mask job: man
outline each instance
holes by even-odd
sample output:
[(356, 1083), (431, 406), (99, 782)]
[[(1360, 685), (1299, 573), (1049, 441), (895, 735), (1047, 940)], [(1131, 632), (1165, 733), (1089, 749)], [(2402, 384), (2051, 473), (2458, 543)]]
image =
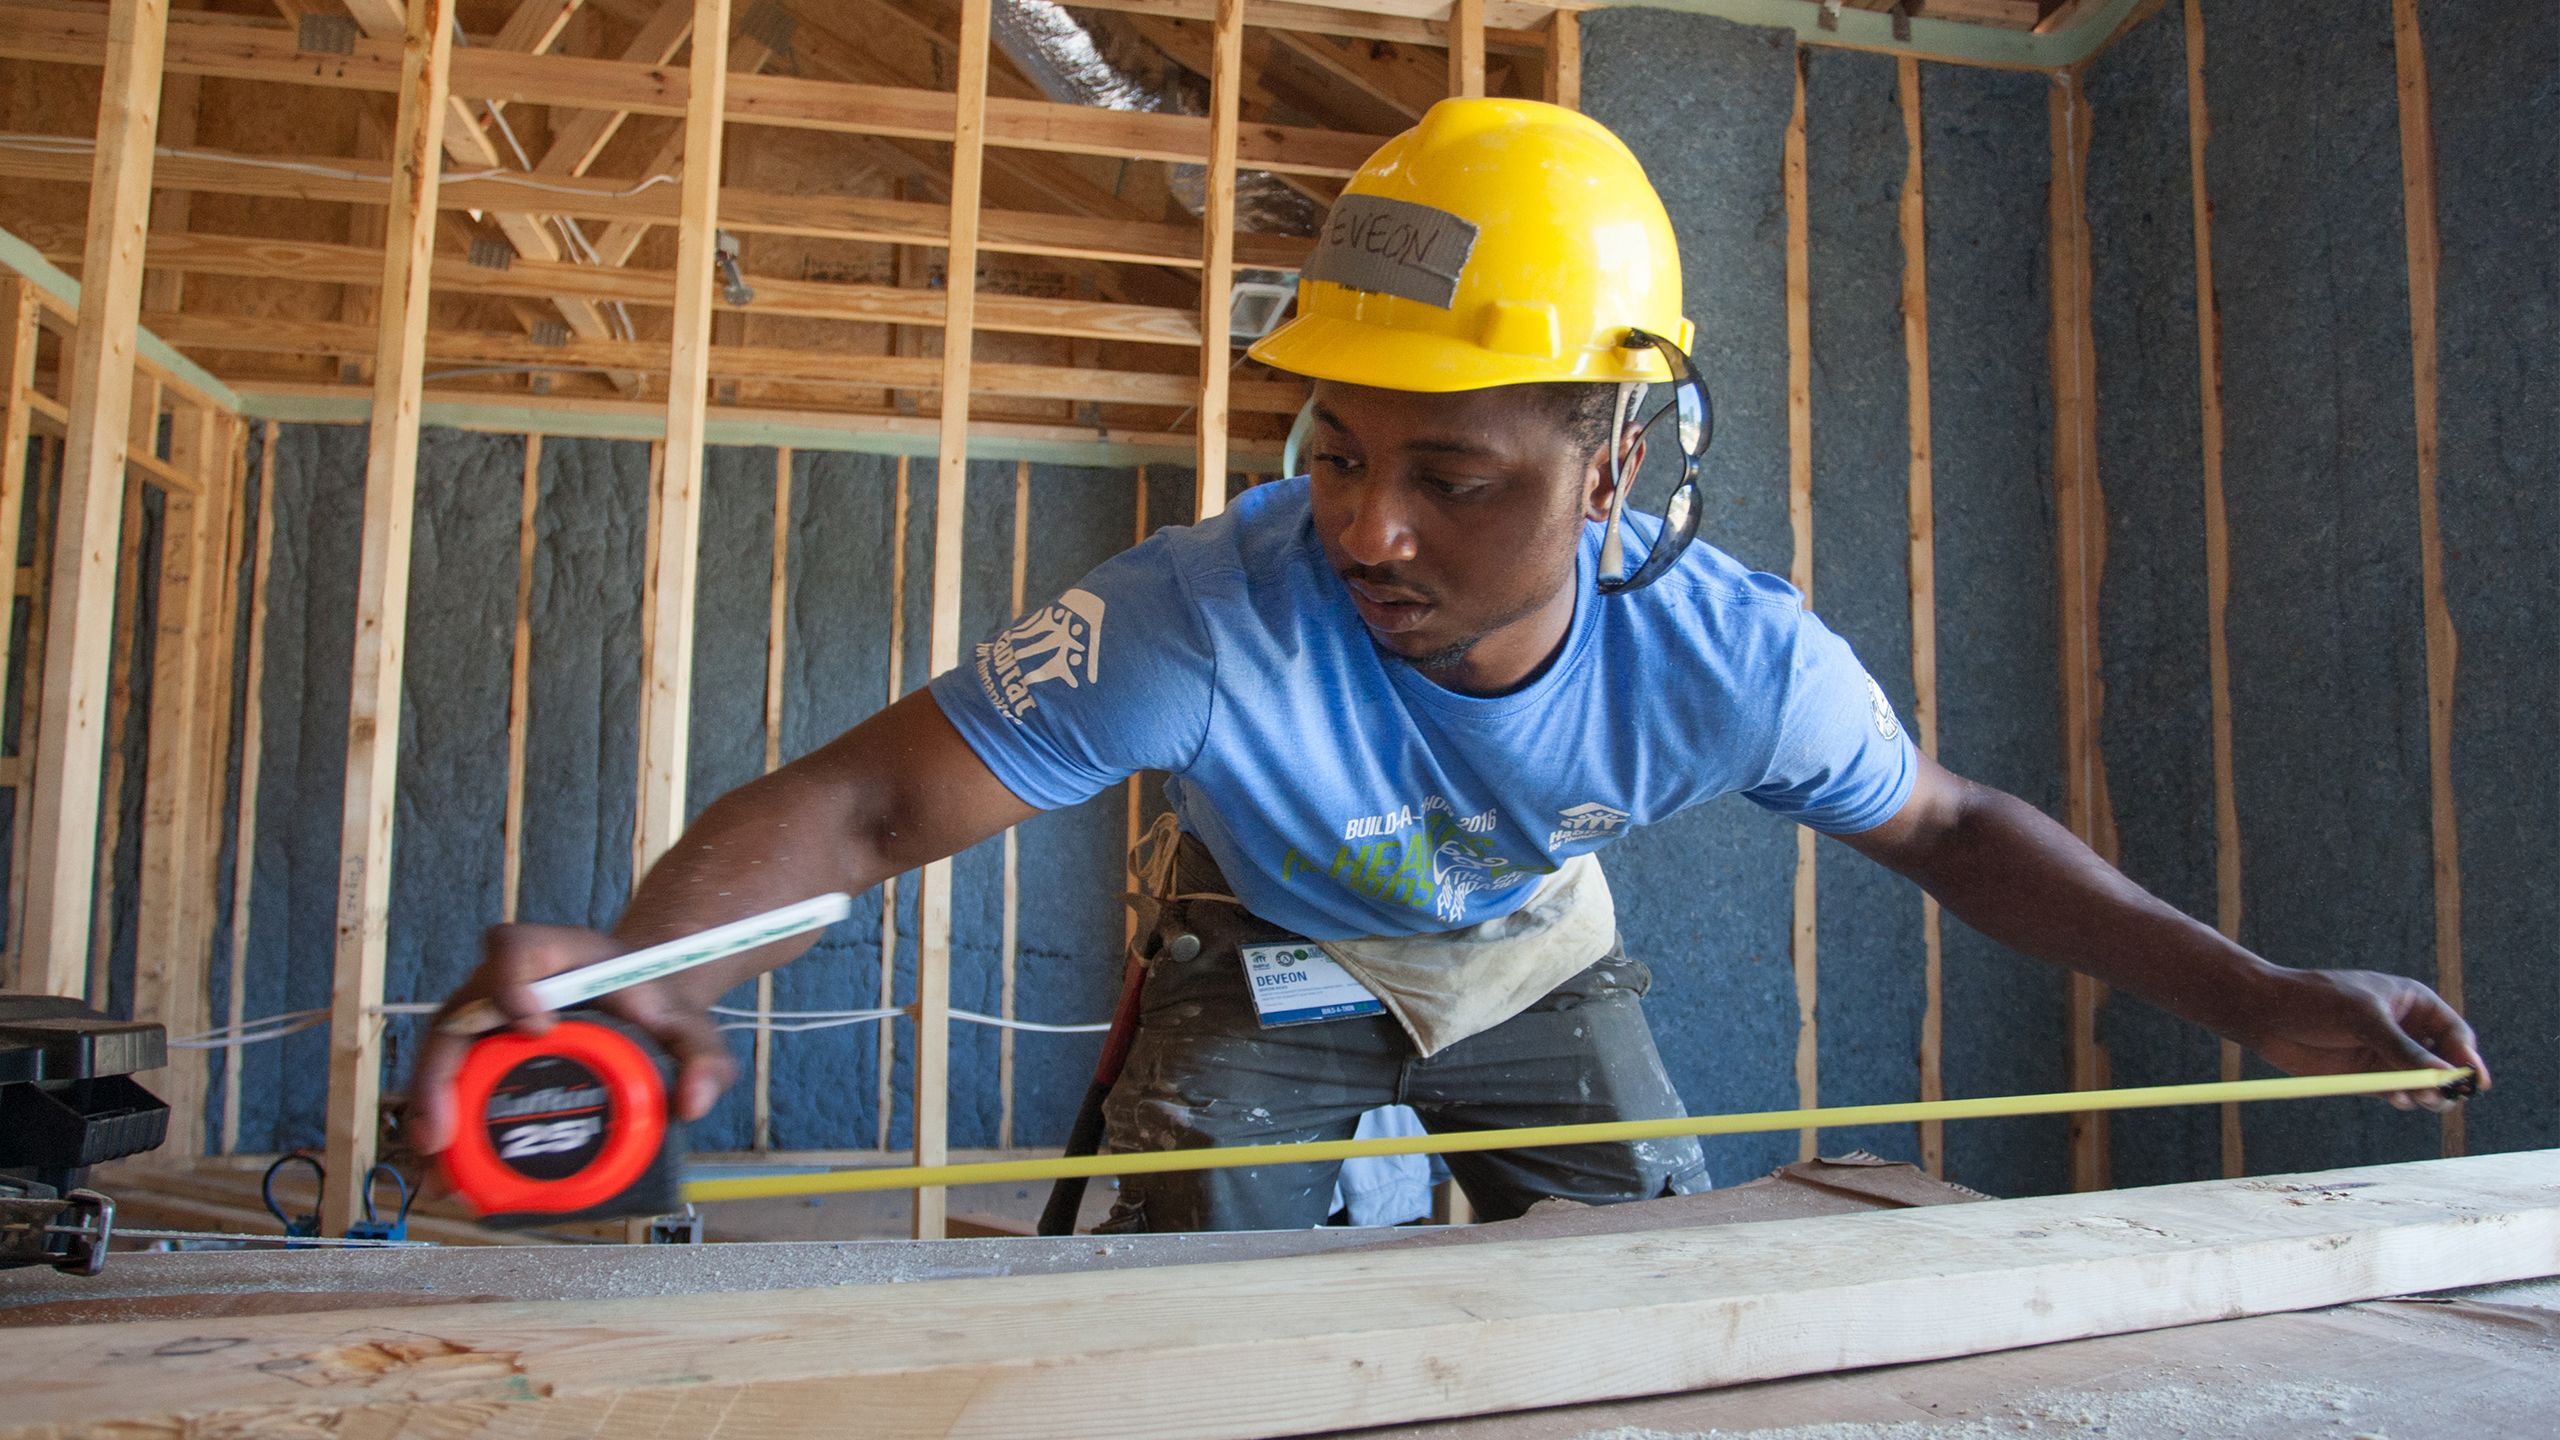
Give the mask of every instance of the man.
[[(1152, 880), (1161, 898), (1136, 1044), (1105, 1113), (1116, 1150), (1344, 1137), (1373, 1105), (1409, 1103), (1435, 1128), (1660, 1117), (1682, 1113), (1640, 1009), (1650, 972), (1621, 951), (1596, 852), (1625, 831), (1734, 791), (1912, 878), (1983, 933), (2181, 1014), (2297, 1073), (2481, 1064), (2468, 1026), (2425, 986), (2380, 973), (2281, 969), (2150, 897), (2032, 806), (1949, 773), (1914, 747), (1851, 652), (1783, 583), (1687, 540), (1698, 506), (1677, 494), (1662, 521), (1618, 515), (1646, 442), (1625, 411), (1638, 386), (1671, 385), (1685, 476), (1708, 437), (1707, 397), (1688, 369), (1676, 245), (1664, 210), (1630, 151), (1594, 121), (1534, 102), (1446, 101), (1373, 157), (1333, 209), (1303, 278), (1300, 314), (1253, 353), (1314, 382), (1311, 474), (1258, 488), (1211, 522), (1158, 533), (831, 745), (716, 802), (646, 878), (615, 933), (501, 926), (463, 996), (484, 995), (534, 1025), (529, 979), (830, 889), (858, 891), (1148, 769), (1166, 770), (1181, 837)], [(1494, 1151), (1449, 1158), (1480, 1214), (1508, 1217), (1543, 1195), (1616, 1202), (1705, 1186), (1695, 1141)], [(1297, 1226), (1323, 1220), (1332, 1167), (1300, 1165), (1131, 1178), (1111, 1224), (1132, 1231)], [(706, 1005), (803, 941), (624, 993), (610, 1002), (680, 1056), (679, 1109), (700, 1114), (730, 1077)], [(419, 1060), (421, 1145), (437, 1149), (454, 1123), (439, 1094), (460, 1050), (438, 1038)]]

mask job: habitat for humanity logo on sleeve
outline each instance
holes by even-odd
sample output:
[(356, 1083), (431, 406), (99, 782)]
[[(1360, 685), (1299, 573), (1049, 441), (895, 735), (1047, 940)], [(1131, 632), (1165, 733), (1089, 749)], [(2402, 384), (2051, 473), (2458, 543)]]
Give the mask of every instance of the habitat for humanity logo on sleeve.
[(1054, 603), (1026, 614), (997, 637), (976, 647), (976, 668), (980, 686), (999, 712), (1017, 725), (1038, 703), (1033, 686), (1062, 681), (1069, 690), (1098, 681), (1100, 631), (1105, 611), (1105, 601), (1085, 589), (1069, 589)]

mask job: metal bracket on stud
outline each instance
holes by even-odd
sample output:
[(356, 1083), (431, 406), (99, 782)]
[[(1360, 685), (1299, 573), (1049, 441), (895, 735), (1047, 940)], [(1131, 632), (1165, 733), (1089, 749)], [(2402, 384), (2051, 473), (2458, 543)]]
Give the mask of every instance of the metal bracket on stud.
[(546, 347), (559, 347), (568, 343), (569, 333), (564, 322), (556, 319), (543, 319), (534, 325), (530, 334), (531, 343)]
[(510, 243), (494, 237), (476, 236), (471, 240), (466, 259), (471, 266), (502, 271), (509, 269), (516, 252)]

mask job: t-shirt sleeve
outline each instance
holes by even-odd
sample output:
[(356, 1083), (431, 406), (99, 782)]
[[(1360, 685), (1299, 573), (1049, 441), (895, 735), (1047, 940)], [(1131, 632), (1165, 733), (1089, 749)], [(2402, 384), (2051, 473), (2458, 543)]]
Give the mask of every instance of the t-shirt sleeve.
[(1160, 534), (1099, 566), (1052, 602), (1025, 613), (930, 684), (935, 701), (980, 759), (1024, 802), (1045, 809), (1072, 806), (1142, 769), (1183, 770), (1194, 760), (1205, 735), (1214, 691), (1214, 652), (1206, 626), (1186, 593), (1168, 537)]
[(1762, 807), (1826, 834), (1853, 834), (1873, 828), (1892, 818), (1909, 798), (1917, 773), (1917, 752), (1880, 687), (1872, 680), (1847, 642), (1811, 614), (1798, 610), (1776, 743), (1763, 776), (1744, 793)]

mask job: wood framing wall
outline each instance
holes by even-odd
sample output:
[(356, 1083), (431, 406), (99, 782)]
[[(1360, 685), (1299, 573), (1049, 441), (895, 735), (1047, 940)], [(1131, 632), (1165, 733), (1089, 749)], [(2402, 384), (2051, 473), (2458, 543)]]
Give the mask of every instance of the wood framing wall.
[[(1691, 307), (1719, 407), (1708, 538), (1757, 567), (1791, 576), (1859, 650), (1906, 725), (1961, 771), (2046, 805), (2170, 899), (2292, 962), (2411, 970), (2529, 1018), (2549, 1010), (2528, 954), (2549, 874), (2549, 761), (2524, 738), (2553, 669), (2531, 640), (2551, 604), (2548, 431), (2485, 415), (2516, 373), (2552, 389), (2529, 286), (2513, 315), (2489, 298), (2547, 212), (2471, 157), (2528, 90), (2530, 54), (2477, 94), (2424, 81), (2495, 47), (2469, 22), (2404, 2), (2368, 38), (2394, 63), (2335, 46), (2293, 61), (2259, 20), (2192, 0), (2064, 75), (1798, 49), (1750, 29), (1658, 10), (1559, 16), (1534, 48), (1439, 33), (1460, 91), (1506, 65), (1511, 82), (1582, 95), (1661, 183), (1687, 246)], [(346, 349), (376, 393), (376, 426), (267, 425), (257, 432), (164, 367), (139, 366), (113, 527), (72, 523), (57, 492), (81, 368), (68, 312), (39, 286), (0, 293), (11, 379), (0, 541), (22, 535), (24, 633), (14, 642), (10, 951), (76, 920), (105, 999), (174, 1031), (334, 1006), (331, 1026), (175, 1070), (181, 1144), (259, 1150), (327, 1138), (341, 1166), (370, 1146), (368, 1083), (396, 1084), (417, 1024), (384, 1006), (436, 999), (470, 965), (479, 926), (506, 915), (607, 924), (635, 865), (714, 795), (822, 742), (1155, 526), (1222, 506), (1233, 479), (1176, 463), (1101, 468), (990, 458), (988, 439), (1078, 436), (1081, 407), (1220, 389), (1216, 225), (1182, 242), (1130, 223), (1078, 251), (1188, 250), (1202, 274), (1181, 305), (775, 280), (765, 314), (695, 304), (666, 341), (569, 340), (641, 378), (637, 398), (577, 401), (549, 435), (419, 425), (424, 361), (507, 358), (521, 335), (441, 351), (414, 333), (432, 296), (603, 303), (637, 272), (428, 259), (416, 241), (439, 214), (492, 198), (411, 163), (414, 203), (376, 235), (254, 243), (163, 228), (147, 257), (193, 292), (316, 266), (366, 298), (275, 343)], [(2235, 1062), (2206, 1036), (2072, 985), (1941, 918), (1915, 890), (1738, 804), (1712, 807), (1630, 840), (1610, 858), (1629, 950), (1653, 971), (1665, 1057), (1694, 1109), (1775, 1107), (2207, 1078)], [(808, 960), (724, 1002), (741, 1022), (912, 1007), (915, 1017), (732, 1039), (747, 1079), (702, 1128), (708, 1149), (863, 1150), (1054, 1143), (1089, 1065), (1091, 1037), (982, 1025), (973, 1016), (1074, 1024), (1106, 1015), (1123, 925), (1121, 852), (1154, 801), (1149, 782), (886, 886)], [(2261, 1134), (2240, 1117), (2171, 1114), (1854, 1133), (1819, 1142), (1895, 1155), (2009, 1193), (2550, 1141), (2531, 1105), (2482, 1112), (2469, 1130), (2325, 1108), (2315, 1124)], [(704, 442), (800, 313), (886, 318), (855, 415), (918, 454), (891, 456)], [(40, 908), (46, 681), (110, 702), (100, 707), (105, 893)], [(793, 221), (776, 170), (685, 163), (682, 196), (595, 204), (596, 217), (742, 227), (779, 256)], [(742, 30), (724, 103), (614, 90), (715, 157), (727, 120), (769, 122), (796, 94)], [(917, 280), (929, 246), (1047, 255), (1061, 248), (999, 206), (869, 211)], [(941, 102), (957, 120), (915, 121), (997, 182), (1032, 113), (966, 65)], [(2288, 458), (2308, 437), (2290, 366), (2327, 344), (2359, 368), (2357, 439), (2330, 470)], [(2360, 209), (2354, 239), (2324, 241), (2375, 283), (2352, 303), (2284, 288), (2304, 272), (2293, 252), (2339, 204)], [(2283, 107), (2310, 97), (2388, 143), (2352, 167), (2306, 170)], [(47, 597), (98, 588), (111, 646), (67, 644)], [(173, 159), (134, 184), (175, 181), (204, 202), (270, 181)], [(1194, 346), (1200, 373), (1094, 368), (1094, 351)], [(1737, 1180), (1800, 1151), (1805, 1137), (1734, 1141), (1713, 1155)], [(2301, 595), (2335, 594), (2380, 658), (2341, 651)], [(441, 146), (424, 122), (384, 130), (384, 176)], [(1276, 422), (1296, 405), (1260, 379), (1225, 384), (1227, 404)], [(1197, 131), (1235, 164), (1271, 163), (1221, 109)], [(1234, 0), (1185, 22), (1225, 76)], [(2334, 813), (2306, 789), (2315, 773), (2360, 774), (2357, 808)], [(60, 560), (68, 532), (108, 538), (103, 572)], [(89, 43), (71, 16), (0, 51)], [(325, 1095), (289, 1078), (335, 1050), (342, 1077)], [(2511, 1090), (2550, 1094), (2537, 1056), (2505, 1073)], [(189, 21), (170, 45), (220, 84)], [(2298, 674), (2286, 649), (2317, 643), (2332, 674)], [(2356, 891), (2370, 933), (2322, 914)], [(433, 86), (433, 45), (412, 45), (413, 88)], [(1061, 345), (1066, 365), (1033, 364), (1015, 340)], [(0, 174), (60, 164), (0, 150)]]

